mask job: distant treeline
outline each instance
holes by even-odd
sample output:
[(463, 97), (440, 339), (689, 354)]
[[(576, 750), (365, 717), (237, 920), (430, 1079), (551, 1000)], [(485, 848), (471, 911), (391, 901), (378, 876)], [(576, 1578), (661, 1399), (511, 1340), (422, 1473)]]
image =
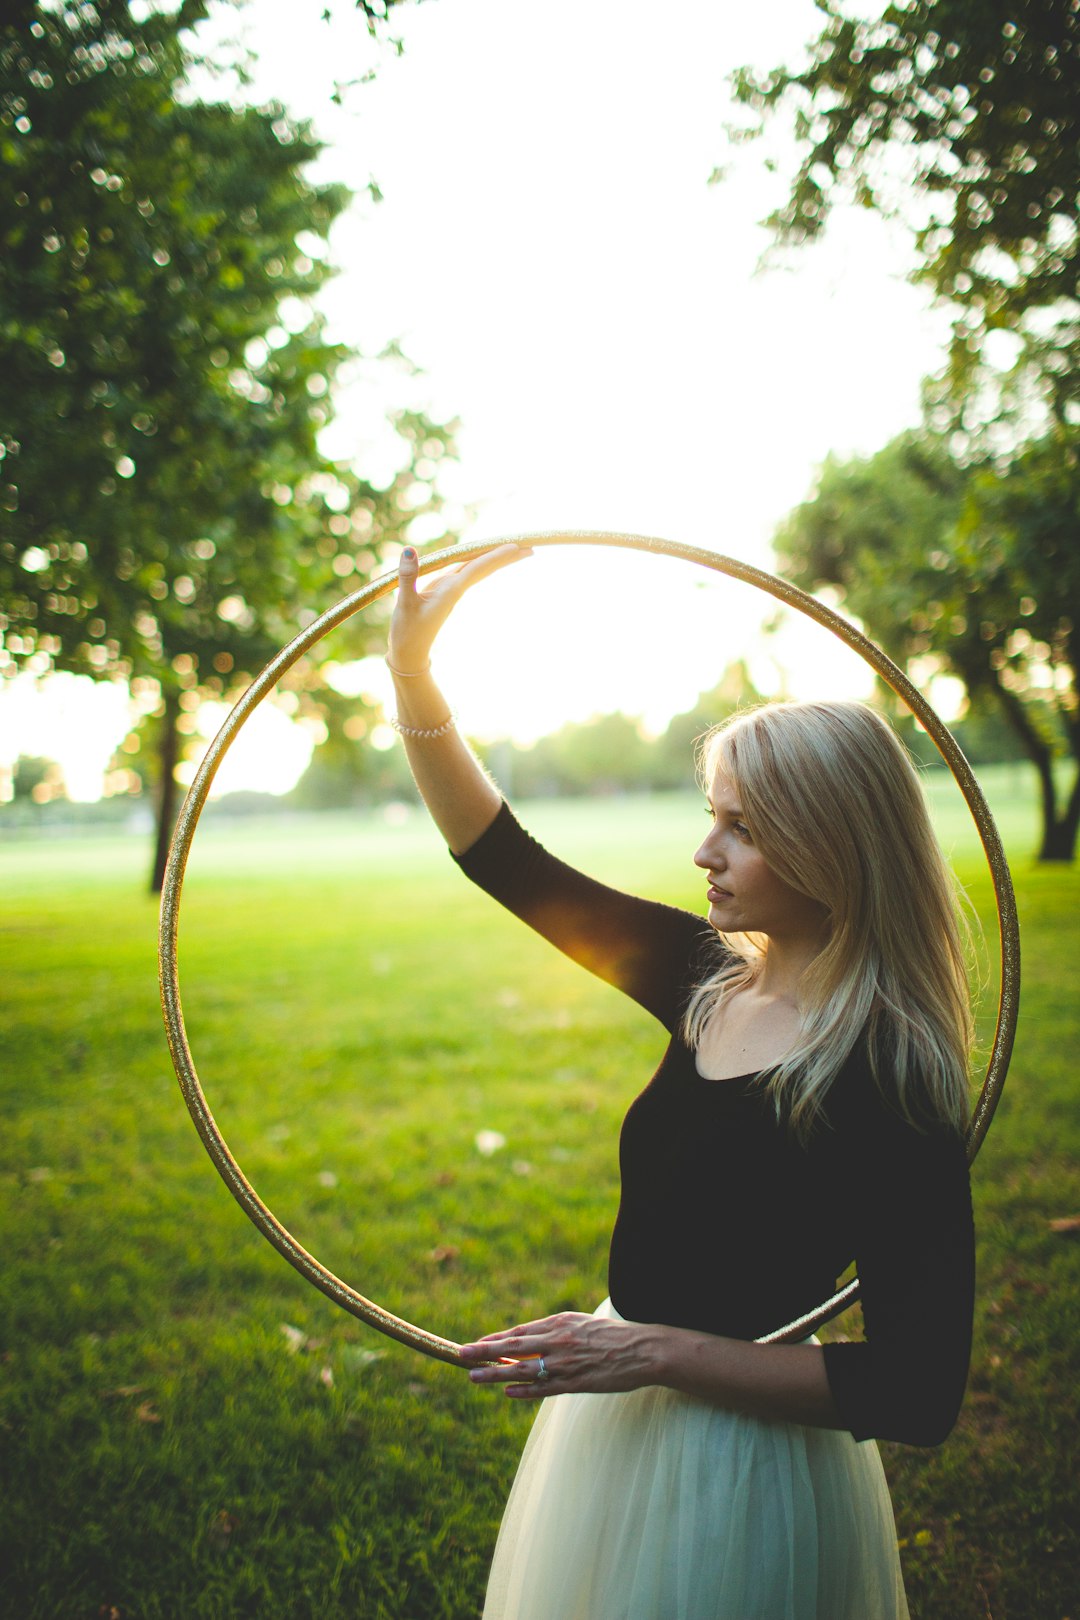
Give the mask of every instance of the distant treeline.
[[(715, 688), (700, 695), (692, 709), (673, 717), (662, 734), (648, 736), (638, 718), (618, 712), (566, 724), (529, 746), (505, 738), (476, 745), (478, 754), (505, 792), (520, 797), (580, 796), (682, 789), (695, 784), (695, 744), (713, 726), (737, 710), (765, 701), (740, 661), (729, 668)], [(382, 802), (394, 797), (411, 797), (414, 791), (402, 747), (381, 752), (333, 735), (315, 751), (310, 766), (285, 802), (307, 809)], [(1015, 736), (998, 713), (973, 711), (950, 728), (973, 765), (1019, 761), (1025, 758)], [(934, 745), (907, 714), (891, 716), (917, 760), (930, 768), (942, 763)]]
[[(478, 754), (506, 794), (524, 798), (598, 795), (685, 789), (694, 785), (695, 744), (712, 726), (738, 709), (763, 701), (741, 663), (732, 666), (715, 688), (701, 695), (691, 710), (673, 717), (661, 735), (647, 736), (640, 719), (617, 712), (569, 723), (527, 747), (505, 739), (476, 745)], [(212, 816), (273, 811), (335, 809), (412, 799), (415, 792), (402, 746), (380, 750), (344, 731), (355, 732), (356, 707), (343, 704), (326, 740), (317, 747), (307, 770), (290, 793), (280, 797), (258, 792), (236, 792), (210, 802), (206, 813)], [(19, 759), (13, 777), (14, 797), (0, 808), (0, 831), (65, 829), (103, 823), (118, 825), (149, 816), (153, 795), (148, 783), (130, 770), (126, 780), (141, 791), (118, 793), (95, 804), (72, 804), (65, 796), (59, 767), (46, 759)], [(973, 711), (950, 727), (972, 765), (1019, 762), (1025, 758), (1012, 731), (996, 711)], [(933, 744), (908, 715), (892, 716), (916, 760), (930, 768), (942, 764)]]

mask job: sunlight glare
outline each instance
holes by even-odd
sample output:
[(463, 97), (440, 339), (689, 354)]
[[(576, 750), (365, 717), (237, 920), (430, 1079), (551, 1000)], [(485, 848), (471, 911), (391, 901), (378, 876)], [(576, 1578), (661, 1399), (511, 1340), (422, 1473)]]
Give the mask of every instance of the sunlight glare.
[(0, 682), (0, 769), (7, 778), (20, 756), (46, 758), (60, 763), (68, 798), (75, 802), (93, 802), (101, 797), (104, 768), (134, 722), (132, 705), (126, 683), (106, 681), (96, 682), (87, 677), (58, 672), (41, 681), (26, 673)]
[[(232, 744), (215, 777), (210, 796), (214, 798), (239, 790), (257, 791), (280, 795), (289, 791), (307, 768), (318, 737), (318, 729), (308, 720), (295, 721), (268, 700), (262, 703), (247, 721)], [(197, 717), (200, 736), (209, 742), (227, 719), (229, 704), (210, 701), (200, 705)], [(185, 788), (191, 785), (203, 752), (200, 748), (197, 757), (183, 762), (177, 771), (177, 778)]]

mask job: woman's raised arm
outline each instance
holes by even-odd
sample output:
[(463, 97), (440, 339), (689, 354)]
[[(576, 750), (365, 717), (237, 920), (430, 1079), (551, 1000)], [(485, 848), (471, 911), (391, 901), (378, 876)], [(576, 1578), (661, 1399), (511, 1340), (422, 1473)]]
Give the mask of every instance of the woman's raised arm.
[(422, 590), (418, 589), (419, 559), (414, 549), (407, 547), (400, 558), (398, 592), (390, 628), (387, 662), (394, 679), (399, 724), (411, 769), (424, 802), (453, 854), (463, 854), (495, 820), (502, 798), (450, 720), (451, 710), (430, 670), (431, 649), (435, 636), (464, 592), (475, 583), (508, 564), (532, 554), (527, 547), (509, 544), (443, 573)]

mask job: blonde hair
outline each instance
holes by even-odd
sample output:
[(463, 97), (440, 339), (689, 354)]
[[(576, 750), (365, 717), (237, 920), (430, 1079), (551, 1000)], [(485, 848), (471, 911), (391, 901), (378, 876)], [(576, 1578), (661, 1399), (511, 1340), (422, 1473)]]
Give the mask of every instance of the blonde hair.
[[(819, 1118), (828, 1089), (853, 1048), (864, 1036), (874, 1081), (906, 1119), (918, 1126), (946, 1122), (962, 1130), (968, 1119), (968, 1067), (973, 1035), (963, 927), (956, 886), (931, 825), (920, 782), (906, 750), (882, 716), (856, 702), (772, 703), (730, 718), (700, 740), (697, 762), (707, 784), (718, 771), (736, 788), (748, 830), (769, 867), (786, 883), (823, 905), (827, 914), (828, 941), (798, 982), (802, 1038), (765, 1081), (779, 1115), (803, 1138)], [(684, 1019), (684, 1035), (694, 1048), (726, 996), (752, 981), (764, 961), (768, 941), (753, 935), (724, 935), (732, 956), (694, 991)]]

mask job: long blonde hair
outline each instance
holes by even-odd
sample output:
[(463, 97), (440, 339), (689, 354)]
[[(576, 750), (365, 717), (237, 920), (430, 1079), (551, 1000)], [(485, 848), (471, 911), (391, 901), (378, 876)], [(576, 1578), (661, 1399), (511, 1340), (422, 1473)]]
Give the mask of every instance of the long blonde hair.
[[(828, 941), (798, 982), (802, 1037), (766, 1080), (778, 1114), (803, 1138), (819, 1118), (828, 1088), (856, 1044), (864, 1037), (874, 1080), (905, 1117), (919, 1127), (947, 1121), (962, 1130), (968, 1118), (968, 1065), (973, 1038), (963, 925), (955, 885), (930, 821), (919, 780), (908, 754), (883, 717), (856, 702), (771, 703), (736, 715), (710, 732), (699, 743), (699, 766), (707, 783), (718, 772), (735, 787), (750, 835), (771, 869), (789, 885), (820, 903), (828, 915)], [(683, 1023), (688, 1044), (697, 1048), (710, 1019), (728, 995), (757, 976), (768, 942), (754, 935), (721, 936), (733, 955), (693, 992)]]

